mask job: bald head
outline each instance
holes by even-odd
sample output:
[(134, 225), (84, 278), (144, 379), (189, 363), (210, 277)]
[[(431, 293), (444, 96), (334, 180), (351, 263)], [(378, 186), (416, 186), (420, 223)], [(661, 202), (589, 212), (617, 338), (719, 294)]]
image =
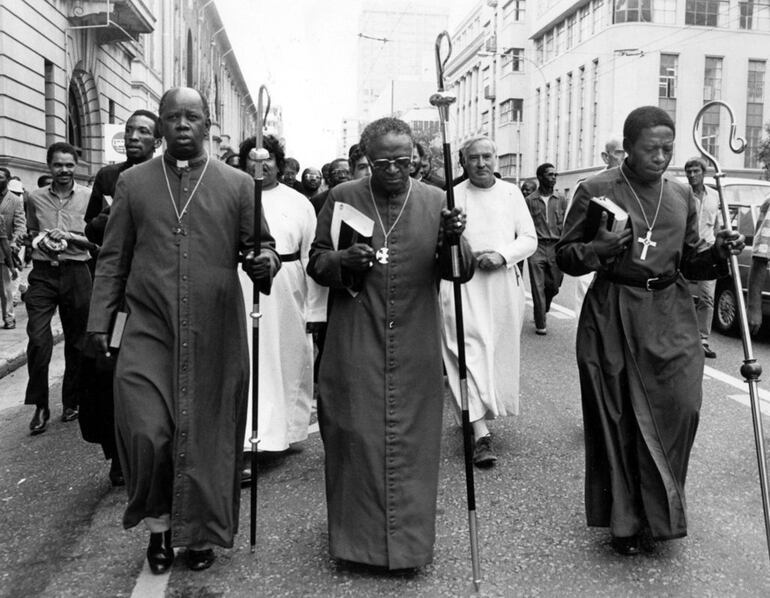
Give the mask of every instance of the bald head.
[(623, 148), (622, 143), (619, 139), (613, 138), (606, 142), (604, 150), (601, 154), (602, 159), (608, 168), (619, 166), (622, 162), (625, 156), (625, 152)]

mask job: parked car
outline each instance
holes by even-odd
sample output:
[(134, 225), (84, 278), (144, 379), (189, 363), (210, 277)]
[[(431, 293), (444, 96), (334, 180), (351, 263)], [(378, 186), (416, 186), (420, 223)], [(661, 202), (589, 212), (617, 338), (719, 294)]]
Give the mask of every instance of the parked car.
[[(739, 268), (744, 298), (746, 300), (748, 284), (748, 277), (751, 266), (752, 245), (762, 204), (770, 199), (770, 181), (739, 178), (723, 177), (721, 183), (731, 220), (730, 224), (746, 237), (746, 248), (738, 257)], [(732, 277), (717, 280), (714, 301), (714, 312), (713, 327), (720, 332), (734, 334), (739, 333), (739, 321), (737, 296)], [(770, 322), (770, 285), (766, 285), (762, 292), (763, 300), (763, 319)], [(707, 177), (706, 184), (715, 188), (714, 178)]]

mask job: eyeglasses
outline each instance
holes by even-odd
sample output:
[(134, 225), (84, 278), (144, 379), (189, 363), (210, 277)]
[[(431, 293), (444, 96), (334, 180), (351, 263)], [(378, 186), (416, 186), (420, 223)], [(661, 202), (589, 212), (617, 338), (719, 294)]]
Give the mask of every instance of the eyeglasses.
[(407, 169), (412, 165), (412, 160), (410, 156), (403, 156), (391, 160), (387, 159), (378, 159), (371, 162), (372, 169), (383, 171), (388, 170), (393, 165), (400, 169)]

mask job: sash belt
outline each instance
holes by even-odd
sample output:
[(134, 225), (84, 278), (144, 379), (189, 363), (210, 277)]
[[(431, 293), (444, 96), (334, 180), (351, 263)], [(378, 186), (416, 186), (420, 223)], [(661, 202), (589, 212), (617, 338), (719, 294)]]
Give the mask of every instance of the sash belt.
[(280, 254), (279, 257), (282, 262), (290, 262), (300, 260), (301, 254), (299, 250), (293, 253), (289, 254)]
[(664, 289), (673, 284), (679, 279), (679, 272), (678, 270), (671, 274), (664, 274), (646, 279), (626, 277), (615, 273), (605, 273), (598, 276), (613, 283), (642, 288), (650, 292)]

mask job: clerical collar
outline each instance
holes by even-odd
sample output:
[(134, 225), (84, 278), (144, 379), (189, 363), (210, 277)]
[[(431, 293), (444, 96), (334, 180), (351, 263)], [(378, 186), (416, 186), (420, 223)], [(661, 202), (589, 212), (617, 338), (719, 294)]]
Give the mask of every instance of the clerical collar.
[(206, 161), (208, 156), (205, 151), (199, 156), (186, 160), (180, 160), (173, 156), (167, 151), (165, 151), (163, 156), (166, 163), (178, 170), (186, 168), (194, 168), (203, 165)]

